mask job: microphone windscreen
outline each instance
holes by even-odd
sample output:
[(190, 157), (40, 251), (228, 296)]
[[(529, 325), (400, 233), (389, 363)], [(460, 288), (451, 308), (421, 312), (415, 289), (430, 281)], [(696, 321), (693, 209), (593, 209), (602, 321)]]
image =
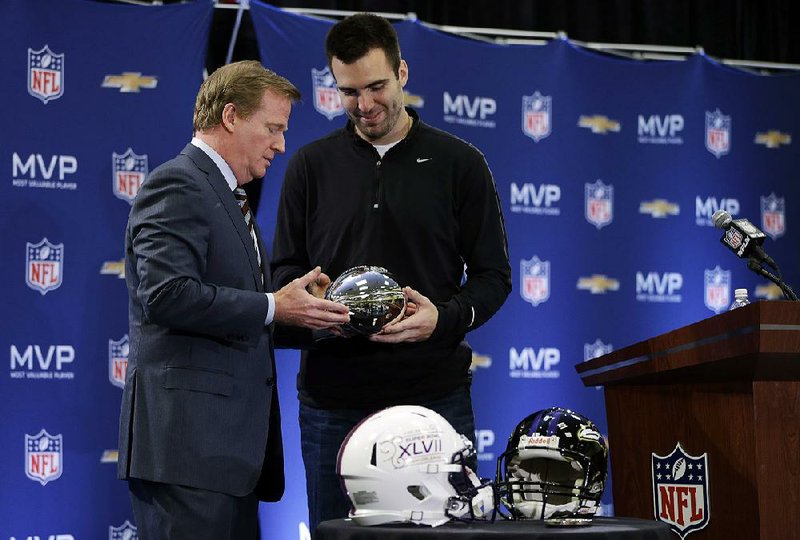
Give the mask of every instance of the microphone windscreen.
[(722, 229), (726, 227), (732, 220), (730, 213), (724, 210), (717, 210), (712, 216), (712, 220), (715, 226)]

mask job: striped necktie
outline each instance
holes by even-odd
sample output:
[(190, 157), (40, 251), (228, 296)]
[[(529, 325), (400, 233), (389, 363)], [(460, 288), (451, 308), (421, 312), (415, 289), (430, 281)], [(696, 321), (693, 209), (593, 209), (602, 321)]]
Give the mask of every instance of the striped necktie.
[(263, 270), (263, 265), (254, 230), (253, 216), (250, 208), (245, 190), (241, 186), (234, 189), (235, 197), (244, 217), (250, 235), (253, 241), (258, 263), (261, 270), (261, 281), (263, 286), (264, 281)]
[(234, 190), (234, 194), (244, 217), (246, 223), (251, 236), (253, 235), (253, 224), (252, 215), (246, 193), (244, 189), (240, 187), (238, 187)]

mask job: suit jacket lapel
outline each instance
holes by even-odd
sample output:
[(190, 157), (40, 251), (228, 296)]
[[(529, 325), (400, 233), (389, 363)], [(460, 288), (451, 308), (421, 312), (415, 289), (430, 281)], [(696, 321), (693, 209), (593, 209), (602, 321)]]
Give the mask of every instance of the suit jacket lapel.
[[(257, 290), (262, 290), (261, 270), (259, 266), (254, 244), (237, 201), (221, 172), (211, 158), (200, 149), (189, 143), (182, 152), (192, 159), (199, 169), (206, 173), (208, 181), (218, 197), (223, 207), (229, 216), (246, 251)], [(267, 260), (264, 267), (268, 267)]]

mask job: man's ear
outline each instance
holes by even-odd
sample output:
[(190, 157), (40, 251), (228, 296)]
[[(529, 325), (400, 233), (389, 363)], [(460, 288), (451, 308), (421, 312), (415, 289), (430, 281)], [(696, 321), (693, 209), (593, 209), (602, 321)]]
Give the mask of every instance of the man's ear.
[(222, 113), (222, 120), (221, 124), (227, 131), (232, 132), (234, 128), (235, 123), (238, 119), (235, 105), (231, 103), (227, 103), (224, 107)]
[(400, 64), (398, 71), (398, 78), (402, 87), (406, 87), (405, 86), (408, 80), (408, 66), (405, 60), (401, 59)]

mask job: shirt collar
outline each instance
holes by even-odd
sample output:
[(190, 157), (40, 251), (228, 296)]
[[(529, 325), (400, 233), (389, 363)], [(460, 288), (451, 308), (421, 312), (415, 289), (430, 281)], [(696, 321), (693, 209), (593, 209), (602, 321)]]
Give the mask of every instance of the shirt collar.
[(229, 187), (232, 191), (238, 187), (238, 183), (232, 170), (226, 161), (209, 145), (197, 137), (193, 137), (190, 143), (200, 149), (211, 158), (223, 175)]

